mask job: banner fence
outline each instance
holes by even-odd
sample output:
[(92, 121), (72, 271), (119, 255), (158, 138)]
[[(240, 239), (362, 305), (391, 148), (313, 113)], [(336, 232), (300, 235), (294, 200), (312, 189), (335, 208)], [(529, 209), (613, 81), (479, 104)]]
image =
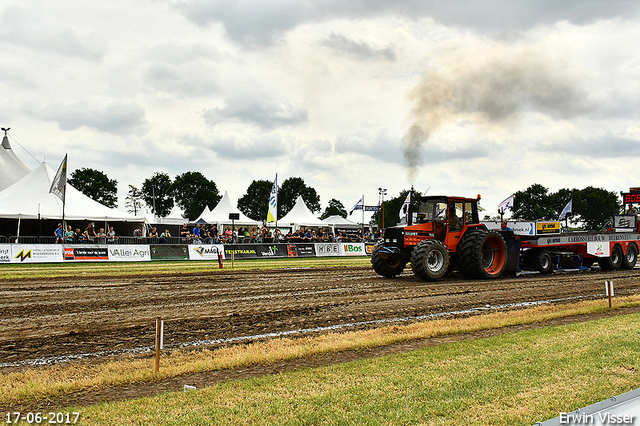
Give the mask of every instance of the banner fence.
[(0, 244), (0, 263), (43, 263), (108, 262), (157, 261), (178, 260), (207, 261), (219, 261), (220, 255), (224, 261), (233, 258), (237, 260), (270, 258), (370, 256), (374, 243), (335, 243), (237, 244), (189, 245), (174, 245), (168, 244), (146, 245), (87, 244), (79, 245), (29, 244)]

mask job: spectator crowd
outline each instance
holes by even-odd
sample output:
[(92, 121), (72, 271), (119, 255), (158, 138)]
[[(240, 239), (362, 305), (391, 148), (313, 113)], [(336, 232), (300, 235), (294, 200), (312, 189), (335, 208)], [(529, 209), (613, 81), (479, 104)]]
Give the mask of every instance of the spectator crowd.
[(377, 232), (373, 234), (367, 232), (363, 234), (361, 229), (349, 234), (344, 231), (339, 232), (335, 236), (331, 228), (313, 228), (299, 229), (293, 232), (289, 231), (286, 234), (277, 228), (272, 229), (266, 226), (241, 227), (234, 229), (229, 225), (219, 230), (217, 225), (197, 224), (190, 226), (185, 222), (180, 229), (179, 235), (172, 236), (168, 229), (159, 233), (156, 227), (152, 227), (146, 235), (140, 227), (133, 231), (132, 237), (122, 237), (117, 235), (111, 226), (106, 233), (103, 227), (96, 231), (91, 223), (83, 231), (78, 228), (74, 231), (70, 225), (64, 231), (61, 223), (54, 232), (56, 243), (73, 244), (95, 243), (102, 244), (110, 244), (117, 243), (128, 244), (142, 242), (153, 244), (224, 244), (301, 243), (342, 242), (353, 242), (376, 241), (379, 237)]

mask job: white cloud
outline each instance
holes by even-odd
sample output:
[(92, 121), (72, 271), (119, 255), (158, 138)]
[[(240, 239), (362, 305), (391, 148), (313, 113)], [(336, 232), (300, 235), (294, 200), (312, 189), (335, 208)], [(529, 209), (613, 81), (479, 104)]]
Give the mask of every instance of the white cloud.
[[(77, 0), (30, 3), (9, 0), (0, 9), (0, 46), (4, 51), (0, 76), (0, 122), (37, 157), (57, 158), (68, 151), (74, 167), (97, 167), (119, 182), (121, 197), (129, 184), (138, 185), (155, 171), (165, 170), (172, 176), (189, 171), (200, 171), (238, 199), (253, 179), (300, 177), (319, 191), (323, 203), (334, 197), (351, 206), (361, 195), (377, 200), (377, 187), (384, 186), (391, 197), (410, 186), (401, 140), (414, 123), (429, 129), (429, 140), (412, 154), (416, 161), (415, 187), (424, 192), (473, 196), (481, 191), (485, 208), (490, 209), (511, 193), (538, 182), (551, 188), (597, 186), (619, 191), (630, 185), (615, 172), (638, 161), (640, 77), (640, 55), (635, 46), (640, 30), (637, 1), (537, 2), (524, 1), (346, 0), (221, 1), (183, 0), (96, 3)], [(410, 96), (413, 88), (420, 88), (421, 97)]]

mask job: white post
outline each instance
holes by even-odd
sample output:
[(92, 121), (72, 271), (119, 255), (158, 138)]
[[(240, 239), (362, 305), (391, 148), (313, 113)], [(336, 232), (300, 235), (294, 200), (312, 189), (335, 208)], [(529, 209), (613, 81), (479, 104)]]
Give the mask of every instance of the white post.
[(609, 306), (610, 310), (612, 307), (612, 296), (614, 295), (613, 282), (614, 281), (605, 281), (605, 292), (606, 296), (608, 296)]
[(160, 352), (163, 347), (163, 332), (164, 322), (161, 317), (157, 317), (156, 322), (156, 338), (155, 347), (156, 351), (155, 362), (155, 373), (159, 373), (160, 356)]

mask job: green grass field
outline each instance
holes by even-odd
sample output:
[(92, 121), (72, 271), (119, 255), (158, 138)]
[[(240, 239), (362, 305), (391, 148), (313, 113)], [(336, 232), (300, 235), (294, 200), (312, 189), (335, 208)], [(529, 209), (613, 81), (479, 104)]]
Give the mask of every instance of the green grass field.
[[(538, 329), (475, 340), (442, 345), (395, 355), (216, 384), (196, 391), (184, 392), (180, 389), (153, 397), (82, 407), (70, 407), (64, 411), (80, 411), (80, 425), (390, 425), (530, 425), (636, 388), (640, 386), (640, 314), (631, 314), (578, 324)], [(162, 359), (162, 377), (173, 377), (190, 372), (243, 366), (337, 351), (382, 345), (400, 341), (538, 322), (548, 319), (606, 310), (604, 301), (586, 301), (568, 305), (539, 307), (467, 318), (446, 320), (310, 339), (285, 339), (251, 345), (240, 345), (228, 350), (228, 363), (224, 365), (223, 353), (202, 351), (195, 360), (172, 355)], [(153, 381), (152, 359), (103, 366), (62, 366), (0, 375), (0, 405), (11, 407), (12, 402), (43, 401), (64, 393), (143, 381)], [(196, 271), (217, 269), (217, 264), (208, 262), (164, 262), (127, 264), (3, 265), (0, 269), (0, 278), (70, 276), (89, 274), (132, 274), (183, 271), (186, 266)], [(235, 262), (238, 269), (341, 266), (345, 267), (369, 265), (369, 258), (333, 258)], [(639, 296), (616, 300), (616, 306), (638, 306)]]
[(640, 315), (628, 315), (579, 324), (526, 331), (489, 338), (444, 345), (391, 356), (218, 384), (201, 390), (169, 393), (149, 398), (70, 409), (81, 413), (82, 424), (114, 425), (414, 425), (529, 425), (639, 387), (640, 353)]

